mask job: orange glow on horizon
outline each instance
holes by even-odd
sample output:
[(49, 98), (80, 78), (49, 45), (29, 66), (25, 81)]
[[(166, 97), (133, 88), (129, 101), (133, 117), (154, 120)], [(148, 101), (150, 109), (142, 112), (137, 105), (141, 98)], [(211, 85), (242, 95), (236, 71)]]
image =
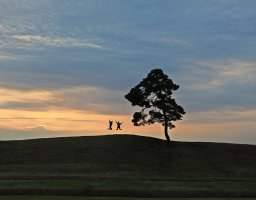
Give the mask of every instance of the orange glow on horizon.
[[(105, 115), (88, 112), (80, 112), (76, 110), (60, 110), (38, 111), (30, 111), (10, 110), (6, 110), (0, 109), (0, 114), (5, 117), (0, 118), (0, 127), (5, 129), (26, 130), (30, 130), (37, 127), (43, 127), (48, 130), (53, 131), (57, 131), (65, 133), (70, 133), (70, 135), (74, 135), (79, 134), (79, 135), (96, 134), (112, 134), (119, 133), (115, 129), (115, 120), (123, 122), (122, 128), (123, 130), (119, 132), (125, 133), (140, 134), (146, 133), (153, 136), (162, 128), (157, 125), (155, 125), (140, 127), (134, 127), (131, 121), (131, 116), (127, 115)], [(108, 126), (108, 120), (113, 120), (114, 122), (112, 131), (107, 130)]]
[[(39, 131), (42, 136), (47, 130), (49, 134), (56, 133), (61, 136), (92, 135), (115, 134), (119, 133), (134, 134), (156, 137), (164, 139), (163, 127), (159, 124), (141, 127), (134, 127), (131, 121), (132, 113), (120, 115), (108, 114), (99, 112), (108, 105), (110, 111), (117, 108), (115, 104), (103, 105), (92, 102), (89, 108), (85, 107), (81, 109), (75, 107), (76, 103), (76, 99), (72, 102), (73, 89), (62, 90), (66, 94), (57, 96), (62, 92), (58, 91), (46, 91), (42, 90), (26, 92), (14, 89), (0, 88), (0, 105), (3, 105), (0, 111), (0, 129), (9, 130), (34, 132)], [(211, 141), (220, 140), (227, 141), (231, 140), (234, 136), (238, 138), (243, 136), (244, 133), (249, 133), (250, 130), (255, 130), (255, 124), (256, 108), (251, 110), (217, 111), (188, 113), (182, 121), (175, 122), (176, 128), (169, 131), (171, 138), (175, 140), (184, 140), (195, 141), (206, 140)], [(122, 131), (115, 131), (116, 124), (114, 122), (112, 131), (107, 130), (109, 120), (125, 122), (122, 126)], [(98, 93), (96, 98), (100, 98), (101, 92), (94, 88), (89, 88), (90, 92), (92, 90)], [(30, 104), (37, 103), (42, 104), (44, 107), (30, 107)], [(85, 92), (89, 89), (80, 88), (76, 88), (75, 92)], [(19, 106), (20, 102), (25, 104), (15, 109), (16, 104), (12, 104), (14, 101)], [(55, 106), (48, 106), (49, 100)], [(67, 101), (73, 104), (64, 104)], [(28, 103), (28, 108), (25, 107)]]

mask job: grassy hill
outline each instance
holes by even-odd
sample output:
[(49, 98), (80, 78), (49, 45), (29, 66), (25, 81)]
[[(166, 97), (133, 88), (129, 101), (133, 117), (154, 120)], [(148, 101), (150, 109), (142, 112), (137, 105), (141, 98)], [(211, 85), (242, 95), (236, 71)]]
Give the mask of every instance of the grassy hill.
[(164, 141), (159, 139), (132, 135), (111, 135), (107, 136), (96, 136), (61, 138), (42, 139), (18, 141), (8, 141), (0, 142), (0, 195), (17, 194), (64, 195), (109, 196), (163, 197), (256, 197), (256, 146), (218, 143), (182, 142), (173, 142), (171, 146), (167, 147)]

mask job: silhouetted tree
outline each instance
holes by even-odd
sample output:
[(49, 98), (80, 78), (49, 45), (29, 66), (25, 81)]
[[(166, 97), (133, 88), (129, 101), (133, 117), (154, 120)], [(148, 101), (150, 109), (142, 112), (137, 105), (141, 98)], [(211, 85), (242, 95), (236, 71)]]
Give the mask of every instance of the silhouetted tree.
[(175, 127), (171, 121), (181, 120), (185, 112), (181, 106), (177, 104), (174, 98), (172, 98), (172, 93), (179, 88), (179, 85), (173, 83), (173, 81), (160, 69), (154, 69), (149, 73), (147, 77), (142, 80), (138, 85), (131, 89), (129, 93), (125, 95), (126, 99), (131, 102), (132, 106), (137, 106), (142, 107), (142, 110), (134, 113), (132, 121), (134, 124), (134, 126), (149, 125), (153, 124), (156, 122), (161, 123), (164, 127), (164, 131), (167, 143), (170, 143), (170, 138), (168, 134), (168, 128), (172, 129)]

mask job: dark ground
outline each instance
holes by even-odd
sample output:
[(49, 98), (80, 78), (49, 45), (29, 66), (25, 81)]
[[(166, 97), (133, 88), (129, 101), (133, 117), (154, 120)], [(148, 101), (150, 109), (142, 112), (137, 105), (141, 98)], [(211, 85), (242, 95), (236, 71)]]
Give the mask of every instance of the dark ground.
[(256, 197), (256, 146), (252, 145), (225, 144), (219, 143), (173, 142), (168, 148), (163, 140), (148, 137), (125, 135), (106, 136), (76, 137), (0, 142), (0, 195), (38, 195), (75, 196), (132, 197), (250, 197)]

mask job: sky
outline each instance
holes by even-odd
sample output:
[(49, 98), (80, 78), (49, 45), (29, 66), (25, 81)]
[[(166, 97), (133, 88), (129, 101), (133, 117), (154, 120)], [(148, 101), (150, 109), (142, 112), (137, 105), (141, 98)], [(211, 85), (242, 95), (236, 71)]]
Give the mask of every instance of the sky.
[[(135, 128), (131, 122), (132, 115), (138, 108), (132, 106), (124, 97), (130, 89), (140, 82), (152, 69), (161, 68), (180, 88), (173, 95), (177, 102), (184, 107), (186, 114), (182, 121), (175, 122), (176, 128), (170, 131), (170, 135), (173, 140), (223, 142), (256, 144), (256, 1), (252, 0), (137, 0), (124, 1), (114, 0), (78, 0), (74, 1), (64, 0), (0, 0), (0, 140), (12, 140), (34, 138), (114, 134), (135, 134), (160, 138), (164, 138), (163, 127), (158, 124)], [(123, 121), (123, 131), (107, 130), (109, 119)]]

